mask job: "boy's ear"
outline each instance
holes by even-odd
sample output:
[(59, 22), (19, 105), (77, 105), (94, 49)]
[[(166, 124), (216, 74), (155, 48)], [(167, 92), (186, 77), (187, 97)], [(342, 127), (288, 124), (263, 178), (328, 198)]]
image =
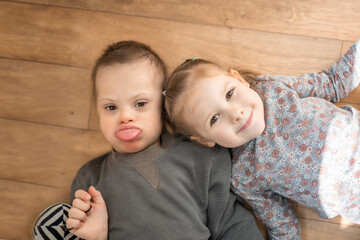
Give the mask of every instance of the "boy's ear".
[(250, 85), (239, 73), (239, 72), (233, 69), (231, 69), (230, 72), (231, 75), (240, 81), (240, 82), (244, 84), (248, 87), (250, 87)]
[(211, 148), (215, 146), (215, 142), (210, 141), (203, 138), (202, 137), (190, 136), (190, 140), (196, 141), (198, 143), (204, 146)]

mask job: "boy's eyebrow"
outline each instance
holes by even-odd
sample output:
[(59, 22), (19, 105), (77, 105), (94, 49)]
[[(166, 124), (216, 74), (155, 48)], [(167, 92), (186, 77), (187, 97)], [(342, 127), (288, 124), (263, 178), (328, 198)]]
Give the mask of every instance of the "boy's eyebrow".
[(145, 92), (141, 92), (133, 96), (133, 98), (138, 98), (144, 96), (150, 96), (151, 94), (152, 93)]
[(104, 98), (99, 98), (98, 101), (113, 101), (115, 100), (107, 97), (102, 97)]
[[(137, 98), (145, 96), (146, 97), (152, 95), (147, 92), (141, 92), (139, 93), (138, 93), (135, 95), (131, 97), (135, 99)], [(104, 98), (99, 98), (99, 101), (107, 100), (110, 101), (115, 101), (116, 98), (106, 97), (102, 97)]]

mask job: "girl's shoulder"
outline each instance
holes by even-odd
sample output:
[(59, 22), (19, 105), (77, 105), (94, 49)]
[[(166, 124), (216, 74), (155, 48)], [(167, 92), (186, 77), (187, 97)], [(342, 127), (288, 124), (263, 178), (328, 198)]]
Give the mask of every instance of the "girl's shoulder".
[(280, 87), (285, 88), (289, 87), (289, 83), (294, 82), (297, 78), (296, 76), (272, 75), (263, 75), (255, 78), (251, 86), (254, 89), (258, 88), (259, 89), (268, 89), (266, 90), (275, 89), (276, 87)]

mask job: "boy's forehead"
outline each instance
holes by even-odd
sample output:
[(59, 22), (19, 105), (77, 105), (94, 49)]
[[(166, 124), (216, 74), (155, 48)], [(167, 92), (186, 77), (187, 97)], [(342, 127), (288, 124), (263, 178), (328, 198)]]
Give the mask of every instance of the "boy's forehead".
[(121, 84), (125, 84), (129, 85), (136, 84), (151, 84), (157, 87), (162, 87), (163, 79), (162, 73), (159, 70), (156, 65), (151, 63), (150, 61), (145, 59), (141, 59), (127, 63), (115, 63), (109, 66), (104, 66), (100, 67), (98, 71), (97, 82), (103, 80), (98, 76), (106, 75), (110, 76), (111, 75), (119, 80)]

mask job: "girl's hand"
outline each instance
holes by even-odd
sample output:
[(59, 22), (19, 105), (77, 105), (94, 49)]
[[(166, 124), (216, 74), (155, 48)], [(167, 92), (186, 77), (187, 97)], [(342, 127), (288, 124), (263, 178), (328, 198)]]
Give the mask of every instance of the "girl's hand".
[[(81, 238), (91, 240), (106, 240), (108, 233), (108, 216), (105, 202), (100, 192), (96, 190), (92, 185), (87, 192), (83, 190), (79, 190), (75, 192), (75, 199), (73, 200), (72, 207), (69, 211), (69, 217), (66, 222), (66, 228), (71, 229), (70, 232)], [(92, 198), (93, 202), (90, 202)]]

